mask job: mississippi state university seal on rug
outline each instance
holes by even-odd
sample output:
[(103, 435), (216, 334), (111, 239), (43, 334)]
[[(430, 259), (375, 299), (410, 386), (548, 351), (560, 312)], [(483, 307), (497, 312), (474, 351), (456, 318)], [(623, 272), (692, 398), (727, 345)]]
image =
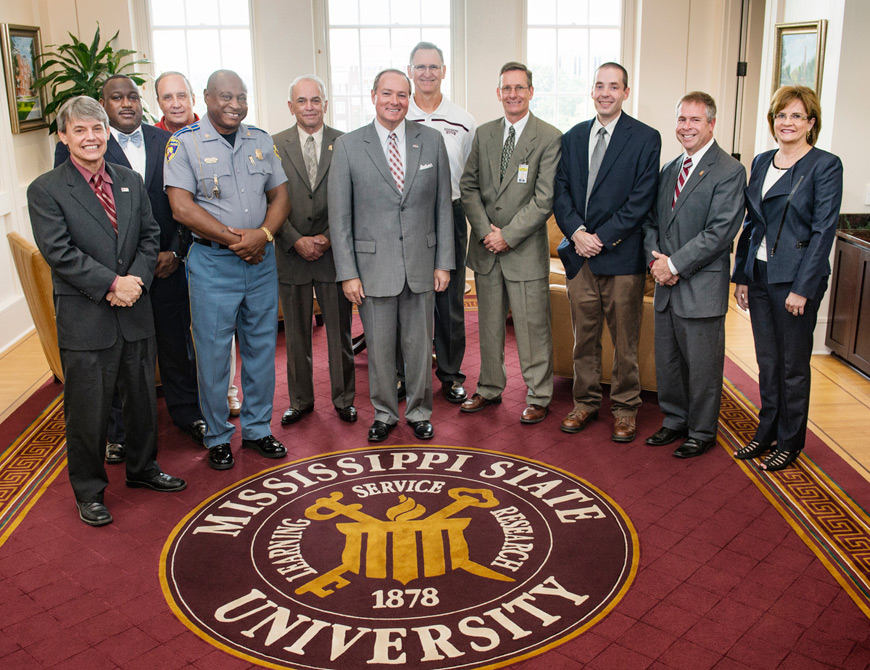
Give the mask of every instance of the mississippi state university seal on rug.
[(467, 669), (503, 666), (546, 651), (583, 632), (606, 615), (626, 591), (635, 575), (638, 559), (637, 534), (624, 512), (602, 492), (567, 471), (509, 454), (465, 448), (396, 446), (319, 455), (261, 473), (207, 499), (178, 525), (167, 542), (161, 558), (161, 579), (168, 603), (185, 624), (214, 645), (254, 663), (277, 668), (358, 670), (401, 665), (416, 669)]

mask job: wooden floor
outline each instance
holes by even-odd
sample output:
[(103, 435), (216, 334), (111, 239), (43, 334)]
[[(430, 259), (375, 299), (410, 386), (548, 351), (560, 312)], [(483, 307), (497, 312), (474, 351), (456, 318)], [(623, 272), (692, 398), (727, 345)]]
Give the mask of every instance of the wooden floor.
[[(810, 421), (813, 431), (834, 449), (866, 479), (870, 482), (870, 441), (867, 430), (870, 425), (870, 380), (832, 356), (820, 355), (812, 358), (813, 375), (811, 391)], [(33, 333), (0, 355), (0, 422), (8, 416), (51, 376), (37, 335)], [(726, 320), (726, 348), (728, 356), (753, 378), (757, 379), (754, 345), (748, 316), (737, 308), (733, 301)], [(8, 445), (0, 445), (1, 452)]]

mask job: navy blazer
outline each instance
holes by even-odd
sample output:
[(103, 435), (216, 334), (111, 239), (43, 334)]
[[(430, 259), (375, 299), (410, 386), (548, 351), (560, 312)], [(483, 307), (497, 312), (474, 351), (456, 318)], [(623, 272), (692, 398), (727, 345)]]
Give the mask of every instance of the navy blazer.
[(589, 199), (588, 211), (584, 213), (588, 178), (589, 142), (594, 119), (579, 123), (563, 136), (561, 158), (555, 180), (554, 212), (558, 226), (565, 236), (558, 249), (568, 277), (574, 277), (586, 259), (577, 254), (570, 237), (584, 224), (587, 232), (597, 234), (603, 245), (602, 251), (588, 260), (593, 273), (597, 275), (639, 274), (645, 272), (642, 223), (655, 202), (658, 187), (661, 140), (659, 132), (622, 112), (615, 127)]
[[(732, 282), (746, 285), (753, 276), (756, 252), (765, 236), (768, 253), (767, 277), (769, 283), (792, 283), (791, 292), (807, 298), (814, 297), (822, 279), (831, 274), (829, 255), (835, 236), (842, 197), (843, 184), (842, 164), (839, 157), (814, 147), (778, 180), (762, 198), (761, 192), (765, 178), (777, 149), (760, 154), (753, 161), (750, 179), (745, 191), (747, 214), (737, 248)], [(791, 194), (791, 201), (783, 219), (783, 213)]]
[[(163, 168), (166, 145), (171, 136), (170, 132), (142, 123), (141, 128), (145, 144), (146, 156), (146, 171), (144, 181), (154, 217), (160, 226), (160, 251), (174, 251), (182, 255), (186, 254), (188, 244), (182, 243), (180, 234), (181, 228), (180, 224), (174, 220), (168, 198), (164, 190)], [(104, 159), (108, 162), (130, 168), (132, 167), (119, 143), (110, 134)], [(54, 167), (57, 167), (66, 161), (69, 156), (68, 147), (63, 143), (58, 141), (55, 151)]]

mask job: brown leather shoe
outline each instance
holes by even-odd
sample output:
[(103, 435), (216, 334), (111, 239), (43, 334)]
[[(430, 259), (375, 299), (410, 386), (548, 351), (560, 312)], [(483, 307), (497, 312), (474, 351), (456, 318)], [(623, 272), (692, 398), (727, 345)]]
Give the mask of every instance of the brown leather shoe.
[(580, 432), (590, 423), (598, 418), (598, 410), (591, 411), (576, 407), (564, 418), (560, 425), (560, 429), (564, 432), (572, 434)]
[(490, 405), (498, 404), (502, 402), (501, 396), (489, 399), (484, 397), (479, 394), (475, 393), (472, 397), (461, 404), (460, 409), (462, 412), (471, 413), (479, 411)]
[(548, 408), (535, 404), (529, 404), (524, 410), (521, 416), (521, 423), (528, 424), (534, 424), (543, 421), (548, 412)]
[(631, 442), (636, 436), (636, 420), (634, 416), (618, 416), (615, 420), (612, 436), (612, 441), (622, 443)]

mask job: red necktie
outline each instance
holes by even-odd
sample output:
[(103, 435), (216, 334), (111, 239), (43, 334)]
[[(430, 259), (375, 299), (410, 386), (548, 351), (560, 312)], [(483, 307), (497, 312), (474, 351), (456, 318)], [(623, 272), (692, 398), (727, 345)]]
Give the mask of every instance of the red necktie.
[(389, 166), (399, 192), (403, 192), (404, 179), (404, 175), (401, 158), (397, 144), (397, 134), (391, 133), (389, 137)]
[(117, 218), (115, 208), (112, 202), (107, 195), (104, 190), (105, 183), (100, 174), (95, 174), (92, 179), (95, 191), (95, 192), (109, 219), (116, 233), (118, 232)]
[(679, 176), (677, 181), (672, 203), (672, 209), (674, 208), (680, 193), (688, 177), (689, 171), (692, 165), (692, 160), (690, 156), (687, 156), (684, 162)]

